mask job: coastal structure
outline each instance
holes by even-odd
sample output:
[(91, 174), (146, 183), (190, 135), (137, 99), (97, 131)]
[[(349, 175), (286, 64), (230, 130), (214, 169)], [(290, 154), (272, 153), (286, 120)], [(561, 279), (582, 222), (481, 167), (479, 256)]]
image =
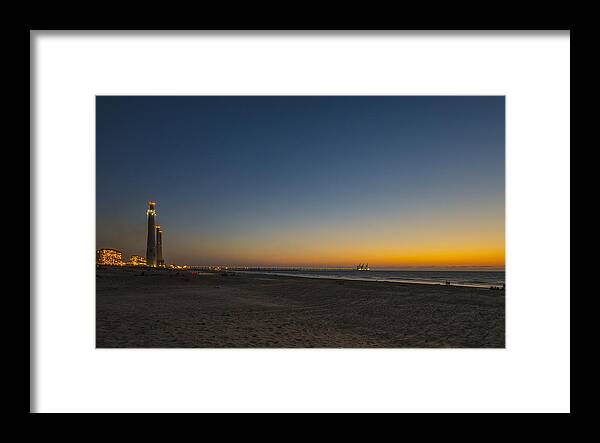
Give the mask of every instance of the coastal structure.
[(132, 255), (130, 258), (129, 262), (127, 264), (131, 266), (143, 266), (147, 265), (146, 258), (138, 255)]
[(162, 233), (161, 226), (157, 224), (156, 229), (156, 265), (161, 267), (165, 265), (162, 253)]
[(148, 201), (147, 217), (148, 221), (147, 234), (146, 262), (148, 266), (154, 267), (157, 265), (156, 234), (156, 203), (152, 201)]
[(148, 208), (146, 212), (147, 216), (147, 239), (146, 256), (135, 255), (131, 255), (129, 261), (123, 262), (123, 253), (119, 250), (107, 248), (97, 250), (97, 264), (104, 265), (117, 265), (161, 267), (165, 266), (162, 249), (162, 236), (163, 232), (160, 225), (157, 224), (156, 219), (157, 215), (156, 208), (156, 201), (148, 201)]
[(120, 250), (105, 248), (97, 250), (96, 255), (96, 261), (98, 265), (104, 265), (119, 266), (123, 265), (123, 254)]

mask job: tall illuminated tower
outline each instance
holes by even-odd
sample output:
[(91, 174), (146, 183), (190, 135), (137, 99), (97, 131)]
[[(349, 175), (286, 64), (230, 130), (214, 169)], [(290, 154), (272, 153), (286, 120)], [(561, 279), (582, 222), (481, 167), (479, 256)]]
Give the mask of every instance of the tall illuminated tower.
[(147, 244), (146, 259), (147, 265), (153, 267), (157, 265), (156, 258), (156, 208), (156, 203), (149, 200), (147, 213), (148, 221)]
[(164, 261), (162, 253), (162, 231), (160, 225), (156, 225), (156, 262), (157, 266), (164, 266)]

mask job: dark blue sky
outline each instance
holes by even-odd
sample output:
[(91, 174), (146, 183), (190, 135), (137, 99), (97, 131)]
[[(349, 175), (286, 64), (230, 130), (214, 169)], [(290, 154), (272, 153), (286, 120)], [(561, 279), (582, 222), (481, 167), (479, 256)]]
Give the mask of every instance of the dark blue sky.
[[(368, 260), (385, 265), (417, 263), (453, 256), (450, 249), (457, 248), (456, 257), (482, 256), (481, 260), (471, 259), (474, 264), (486, 261), (504, 247), (504, 97), (103, 97), (97, 97), (97, 246), (118, 248), (128, 254), (145, 254), (145, 202), (156, 199), (159, 220), (164, 229), (166, 261), (193, 264), (342, 264)], [(419, 244), (428, 253), (418, 258)]]

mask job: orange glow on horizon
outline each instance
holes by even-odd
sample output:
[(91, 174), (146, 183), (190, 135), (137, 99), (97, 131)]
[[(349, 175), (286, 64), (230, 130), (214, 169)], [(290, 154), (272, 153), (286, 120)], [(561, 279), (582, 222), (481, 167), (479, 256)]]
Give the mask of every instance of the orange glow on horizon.
[(360, 263), (369, 263), (371, 268), (416, 267), (484, 267), (505, 268), (505, 258), (504, 243), (499, 245), (485, 246), (470, 245), (471, 247), (460, 249), (430, 246), (406, 248), (383, 248), (379, 249), (371, 248), (334, 248), (330, 249), (305, 247), (283, 247), (277, 250), (265, 248), (259, 252), (241, 248), (220, 256), (217, 248), (212, 252), (215, 257), (212, 262), (235, 264), (240, 265), (281, 266), (353, 267)]
[(222, 235), (211, 235), (200, 232), (194, 239), (185, 238), (173, 246), (183, 253), (176, 260), (189, 263), (198, 261), (197, 250), (202, 252), (202, 262), (248, 266), (331, 267), (353, 267), (360, 263), (369, 263), (371, 268), (414, 267), (488, 267), (505, 268), (505, 231), (503, 206), (488, 204), (475, 210), (459, 207), (440, 214), (419, 213), (349, 214), (348, 218), (325, 222), (319, 219), (255, 226), (245, 226), (243, 230), (233, 230)]
[[(348, 259), (348, 256), (340, 257), (333, 256), (321, 257), (318, 261), (312, 256), (295, 256), (273, 255), (261, 258), (260, 265), (287, 266), (308, 266), (353, 267), (360, 263), (368, 262), (371, 268), (418, 267), (484, 267), (505, 268), (505, 257), (502, 251), (490, 251), (484, 254), (471, 253), (467, 251), (457, 253), (441, 251), (437, 253), (421, 254), (396, 254), (378, 253), (365, 254), (357, 253), (353, 255), (354, 259)], [(240, 257), (236, 260), (232, 260), (231, 263), (256, 263), (244, 257)]]

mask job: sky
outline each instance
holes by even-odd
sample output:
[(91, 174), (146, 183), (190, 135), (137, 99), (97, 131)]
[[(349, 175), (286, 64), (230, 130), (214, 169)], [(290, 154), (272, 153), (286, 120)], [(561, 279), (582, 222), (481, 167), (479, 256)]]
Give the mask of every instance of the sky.
[(444, 266), (505, 266), (505, 105), (503, 96), (317, 96), (162, 96), (158, 97), (98, 96), (96, 100), (96, 140), (97, 248), (114, 248), (130, 254), (145, 255), (147, 201), (157, 201), (158, 223), (163, 227), (163, 254), (167, 263), (198, 265), (288, 266), (353, 266), (367, 261), (371, 267)]

